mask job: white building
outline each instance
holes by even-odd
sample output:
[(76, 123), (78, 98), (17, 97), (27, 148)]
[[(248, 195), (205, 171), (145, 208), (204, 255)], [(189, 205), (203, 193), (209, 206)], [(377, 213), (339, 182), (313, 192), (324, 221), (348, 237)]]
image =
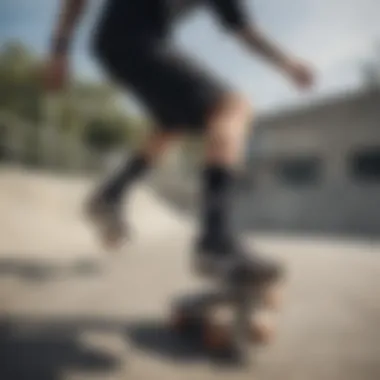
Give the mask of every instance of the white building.
[(244, 193), (239, 214), (239, 220), (246, 228), (305, 231), (312, 232), (336, 233), (380, 236), (380, 91), (371, 89), (331, 99), (300, 109), (264, 116), (259, 120), (249, 154), (249, 173), (252, 179), (252, 187)]

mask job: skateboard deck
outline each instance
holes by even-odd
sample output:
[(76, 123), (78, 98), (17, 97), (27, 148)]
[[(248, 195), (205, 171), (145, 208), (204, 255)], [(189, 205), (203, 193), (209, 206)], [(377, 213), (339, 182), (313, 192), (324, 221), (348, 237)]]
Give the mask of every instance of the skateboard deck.
[(268, 344), (275, 338), (275, 323), (271, 323), (268, 312), (272, 313), (279, 310), (281, 303), (281, 295), (283, 288), (281, 282), (263, 285), (239, 285), (229, 284), (202, 292), (197, 292), (180, 297), (173, 303), (171, 319), (171, 328), (183, 338), (195, 340), (205, 349), (211, 353), (232, 355), (241, 361), (248, 361), (249, 346), (253, 343)]

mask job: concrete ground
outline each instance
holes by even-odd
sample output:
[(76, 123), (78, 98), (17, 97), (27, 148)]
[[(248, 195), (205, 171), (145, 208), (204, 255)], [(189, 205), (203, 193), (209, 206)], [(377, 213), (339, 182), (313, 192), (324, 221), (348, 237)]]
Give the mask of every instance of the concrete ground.
[(136, 194), (131, 212), (135, 223), (134, 240), (121, 252), (111, 254), (102, 252), (88, 227), (81, 218), (81, 203), (89, 188), (85, 181), (25, 172), (2, 168), (0, 172), (0, 379), (5, 380), (91, 379), (108, 380), (202, 380), (220, 379), (295, 380), (380, 380), (380, 243), (365, 241), (343, 241), (273, 236), (258, 236), (256, 242), (258, 248), (284, 260), (289, 267), (289, 279), (284, 308), (278, 316), (278, 339), (270, 346), (252, 350), (253, 365), (248, 369), (223, 367), (179, 341), (168, 330), (165, 325), (170, 303), (173, 297), (200, 286), (188, 269), (189, 249), (194, 231), (191, 220), (177, 215), (145, 188)]

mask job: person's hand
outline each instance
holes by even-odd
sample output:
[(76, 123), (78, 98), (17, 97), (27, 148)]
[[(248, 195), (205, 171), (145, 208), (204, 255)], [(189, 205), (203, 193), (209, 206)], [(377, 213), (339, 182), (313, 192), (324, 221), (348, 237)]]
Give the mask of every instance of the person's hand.
[(307, 65), (300, 61), (292, 60), (287, 62), (284, 66), (285, 72), (290, 78), (299, 88), (303, 90), (309, 89), (313, 86), (314, 82), (314, 73), (312, 69)]
[(45, 87), (48, 92), (57, 92), (62, 91), (65, 87), (68, 81), (69, 77), (69, 66), (68, 57), (64, 54), (53, 54), (48, 60), (45, 69), (44, 75)]

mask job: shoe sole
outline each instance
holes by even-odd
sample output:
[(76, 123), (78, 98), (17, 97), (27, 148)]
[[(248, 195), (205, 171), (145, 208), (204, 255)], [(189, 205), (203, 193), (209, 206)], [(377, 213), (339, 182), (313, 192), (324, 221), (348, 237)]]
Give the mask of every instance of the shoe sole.
[[(195, 273), (202, 277), (219, 279), (223, 280), (228, 281), (229, 272), (231, 267), (232, 262), (224, 261), (218, 262), (214, 259), (207, 259), (207, 253), (197, 253), (193, 259), (192, 264), (192, 268)], [(279, 273), (278, 275), (268, 276), (264, 278), (257, 278), (258, 276), (250, 278), (248, 281), (250, 284), (259, 286), (268, 284), (270, 285), (274, 283), (282, 281), (285, 276), (284, 273)]]
[[(86, 218), (94, 227), (97, 231), (101, 241), (102, 245), (108, 249), (113, 249), (120, 246), (123, 239), (127, 237), (127, 234), (123, 232), (115, 232), (116, 228), (112, 227), (110, 222), (105, 213), (98, 209), (98, 211), (94, 205), (90, 203), (85, 205), (84, 214)], [(119, 229), (122, 231), (122, 228)]]

